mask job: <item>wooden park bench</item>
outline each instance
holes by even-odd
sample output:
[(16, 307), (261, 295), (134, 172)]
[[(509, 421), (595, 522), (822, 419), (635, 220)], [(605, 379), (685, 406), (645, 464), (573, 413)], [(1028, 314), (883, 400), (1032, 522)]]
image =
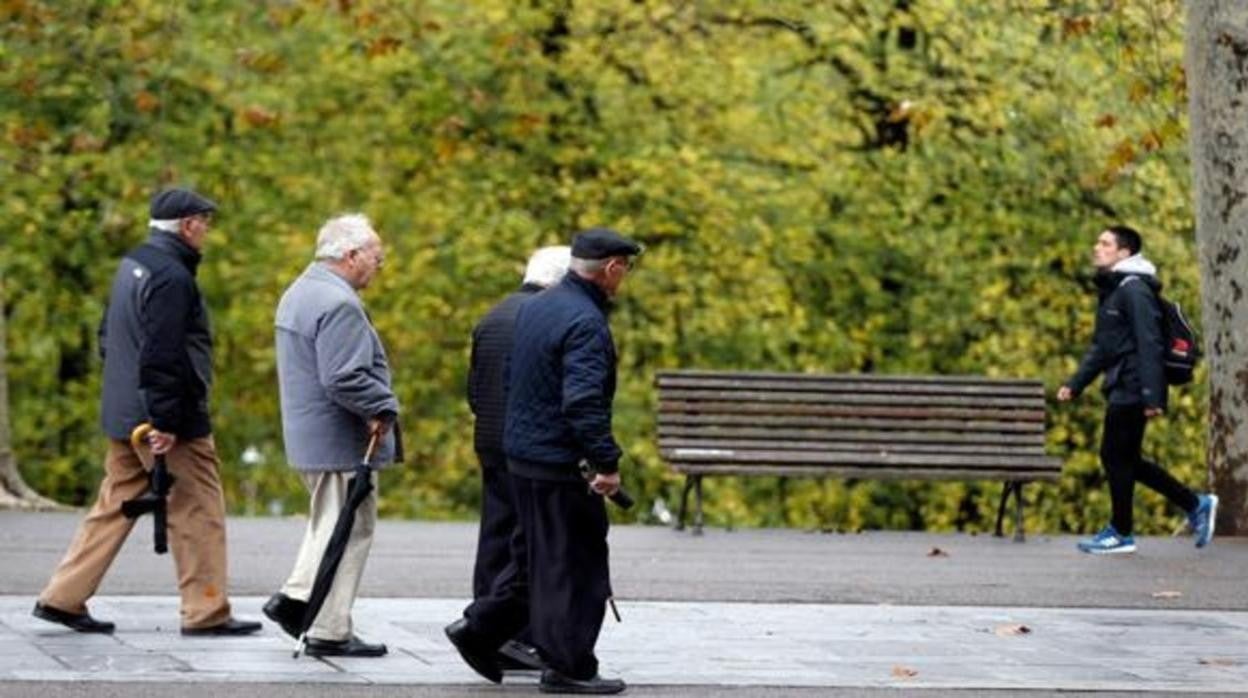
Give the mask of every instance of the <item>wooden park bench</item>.
[(676, 529), (684, 526), (690, 490), (696, 494), (695, 533), (702, 532), (702, 479), (709, 475), (765, 475), (917, 480), (1003, 480), (995, 534), (1000, 537), (1008, 496), (1015, 495), (1015, 541), (1023, 540), (1023, 485), (1029, 481), (1057, 479), (1062, 461), (1045, 453), (1045, 393), (1040, 381), (973, 377), (929, 377), (866, 375), (833, 375), (677, 370), (659, 372), (656, 379), (659, 399), (658, 442), (660, 453), (673, 469), (686, 475)]

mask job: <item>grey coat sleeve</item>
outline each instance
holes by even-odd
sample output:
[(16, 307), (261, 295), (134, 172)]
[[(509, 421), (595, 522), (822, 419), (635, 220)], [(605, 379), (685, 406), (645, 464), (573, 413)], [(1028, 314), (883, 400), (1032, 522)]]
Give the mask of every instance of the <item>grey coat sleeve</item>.
[(332, 400), (364, 420), (388, 414), (398, 415), (398, 400), (384, 378), (373, 371), (378, 359), (375, 354), (371, 327), (362, 308), (348, 303), (342, 303), (329, 310), (321, 319), (315, 338), (318, 379)]

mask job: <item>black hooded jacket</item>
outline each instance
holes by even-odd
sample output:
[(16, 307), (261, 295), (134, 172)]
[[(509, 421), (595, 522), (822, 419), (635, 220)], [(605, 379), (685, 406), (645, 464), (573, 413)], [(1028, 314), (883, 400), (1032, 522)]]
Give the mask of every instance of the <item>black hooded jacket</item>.
[(1141, 405), (1146, 408), (1166, 409), (1167, 401), (1167, 386), (1164, 371), (1164, 344), (1161, 309), (1158, 300), (1161, 284), (1155, 276), (1153, 266), (1141, 258), (1138, 264), (1121, 264), (1115, 271), (1098, 274), (1096, 278), (1099, 300), (1093, 340), (1078, 369), (1066, 384), (1077, 396), (1103, 371), (1105, 375), (1102, 390), (1111, 405)]

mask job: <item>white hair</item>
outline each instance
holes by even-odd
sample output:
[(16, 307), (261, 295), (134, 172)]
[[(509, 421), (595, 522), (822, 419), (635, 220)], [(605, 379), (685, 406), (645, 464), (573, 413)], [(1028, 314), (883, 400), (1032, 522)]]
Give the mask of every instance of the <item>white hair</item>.
[(586, 274), (595, 274), (603, 270), (611, 258), (595, 259), (588, 259), (572, 257), (569, 266), (571, 270)]
[(182, 219), (149, 219), (149, 227), (155, 228), (166, 232), (177, 233), (179, 232), (179, 225)]
[(377, 234), (366, 216), (358, 213), (338, 215), (327, 221), (318, 232), (315, 257), (319, 260), (341, 260), (348, 252), (365, 247)]
[(559, 282), (567, 273), (571, 257), (571, 248), (567, 246), (551, 246), (538, 249), (529, 258), (523, 282), (527, 284), (535, 284), (544, 287), (549, 287)]

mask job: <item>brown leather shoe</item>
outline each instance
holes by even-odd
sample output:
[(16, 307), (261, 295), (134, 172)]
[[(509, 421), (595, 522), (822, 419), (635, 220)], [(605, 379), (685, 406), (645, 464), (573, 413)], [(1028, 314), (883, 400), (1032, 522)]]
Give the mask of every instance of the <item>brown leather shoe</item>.
[(191, 628), (183, 627), (180, 632), (184, 636), (239, 636), (253, 634), (261, 629), (261, 623), (254, 621), (245, 621), (231, 618), (220, 624), (201, 628)]
[(95, 619), (88, 612), (78, 613), (71, 613), (44, 604), (37, 601), (32, 612), (33, 616), (50, 622), (60, 624), (75, 631), (85, 633), (113, 634), (115, 627), (114, 623)]

